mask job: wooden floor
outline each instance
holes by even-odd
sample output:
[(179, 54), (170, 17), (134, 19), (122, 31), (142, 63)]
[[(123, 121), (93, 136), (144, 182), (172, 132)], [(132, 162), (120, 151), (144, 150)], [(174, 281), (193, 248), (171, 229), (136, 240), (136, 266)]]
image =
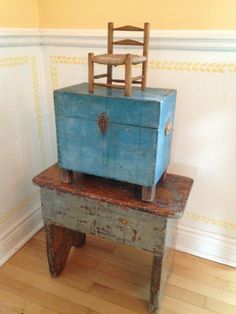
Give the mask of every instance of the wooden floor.
[[(57, 279), (51, 278), (48, 272), (47, 261), (45, 251), (45, 236), (42, 230), (30, 241), (7, 263), (0, 270), (0, 314), (7, 314), (19, 313), (24, 314), (51, 314), (55, 313), (92, 314), (98, 313), (111, 314), (121, 314), (148, 313), (148, 304), (151, 263), (151, 254), (114, 244), (110, 242), (89, 237), (86, 245), (82, 248), (73, 249), (63, 274)], [(199, 313), (206, 314), (211, 313), (236, 314), (236, 269), (215, 263), (183, 253), (176, 252), (173, 272), (169, 279), (162, 304), (160, 314), (195, 314)]]

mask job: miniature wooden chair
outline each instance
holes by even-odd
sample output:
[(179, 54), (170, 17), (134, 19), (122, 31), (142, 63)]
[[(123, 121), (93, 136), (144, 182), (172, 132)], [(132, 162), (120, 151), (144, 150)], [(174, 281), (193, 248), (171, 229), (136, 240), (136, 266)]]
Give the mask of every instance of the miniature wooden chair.
[[(107, 54), (98, 55), (94, 55), (94, 53), (88, 53), (88, 78), (89, 82), (88, 87), (90, 93), (94, 93), (94, 86), (104, 86), (114, 88), (125, 88), (125, 96), (130, 96), (132, 92), (132, 84), (140, 84), (142, 89), (146, 89), (147, 73), (148, 56), (149, 40), (149, 23), (145, 23), (143, 28), (136, 27), (128, 25), (120, 27), (114, 28), (113, 23), (108, 23), (108, 47)], [(143, 42), (140, 42), (136, 40), (128, 39), (113, 41), (113, 35), (114, 31), (144, 31)], [(134, 55), (129, 53), (125, 54), (113, 54), (113, 45), (124, 45), (139, 46), (143, 46), (143, 55)], [(116, 66), (119, 65), (125, 65), (125, 78), (124, 80), (112, 78), (112, 66)], [(107, 73), (104, 74), (94, 75), (94, 63), (103, 64), (107, 65)], [(134, 77), (132, 77), (132, 65), (138, 64), (142, 63), (142, 75)], [(107, 83), (95, 83), (94, 81), (95, 79), (104, 78), (105, 76), (107, 79)], [(112, 83), (124, 83), (124, 85), (114, 84)]]

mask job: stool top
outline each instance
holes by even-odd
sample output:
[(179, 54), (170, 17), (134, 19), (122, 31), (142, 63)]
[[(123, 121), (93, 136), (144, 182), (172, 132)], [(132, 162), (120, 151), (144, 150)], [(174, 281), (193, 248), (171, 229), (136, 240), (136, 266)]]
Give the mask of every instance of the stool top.
[(55, 164), (38, 175), (32, 180), (35, 184), (41, 187), (49, 189), (55, 189), (61, 192), (89, 198), (104, 202), (110, 203), (124, 208), (126, 207), (165, 217), (180, 218), (183, 214), (186, 204), (193, 182), (192, 178), (171, 174), (166, 174), (165, 178), (158, 183), (156, 196), (153, 203), (145, 202), (141, 200), (141, 187), (136, 185), (89, 175), (74, 173), (73, 183), (69, 184), (61, 183), (60, 178), (60, 170), (57, 164)]

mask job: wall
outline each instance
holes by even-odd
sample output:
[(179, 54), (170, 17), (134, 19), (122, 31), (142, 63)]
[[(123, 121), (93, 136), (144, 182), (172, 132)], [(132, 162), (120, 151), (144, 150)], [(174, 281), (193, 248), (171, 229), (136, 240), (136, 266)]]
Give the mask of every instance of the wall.
[(139, 25), (144, 21), (150, 22), (152, 29), (236, 29), (236, 11), (235, 0), (186, 0), (182, 1), (174, 0), (128, 0), (113, 1), (105, 0), (82, 0), (78, 1), (74, 0), (39, 0), (40, 26), (42, 28), (104, 28), (108, 21), (112, 21), (118, 24), (125, 25), (123, 24)]
[(0, 27), (4, 27), (5, 28), (9, 27), (30, 28), (38, 27), (39, 25), (38, 8), (38, 1), (36, 0), (0, 0)]
[(31, 183), (32, 177), (48, 165), (48, 149), (49, 145), (44, 133), (47, 128), (47, 116), (45, 102), (43, 101), (44, 95), (43, 63), (40, 43), (38, 11), (38, 0), (0, 0), (0, 106), (1, 110), (0, 121), (0, 134), (1, 152), (0, 156), (1, 172), (0, 193), (1, 204), (0, 211), (0, 266), (42, 227), (39, 192)]
[[(4, 263), (21, 246), (42, 226), (39, 192), (31, 183), (32, 177), (56, 161), (56, 149), (54, 115), (52, 96), (53, 89), (73, 84), (87, 80), (87, 52), (103, 53), (106, 48), (106, 30), (97, 30), (104, 27), (105, 3), (100, 13), (96, 15), (91, 2), (74, 1), (71, 12), (69, 2), (56, 1), (39, 1), (40, 23), (43, 27), (55, 27), (59, 29), (37, 29), (37, 18), (30, 22), (25, 16), (24, 21), (30, 29), (19, 29), (24, 25), (9, 15), (8, 25), (4, 24), (0, 30), (0, 102), (1, 106), (0, 127), (0, 142), (3, 148), (0, 155), (1, 170), (0, 197), (1, 201), (0, 218), (0, 264)], [(176, 88), (178, 92), (177, 105), (171, 161), (168, 171), (193, 177), (195, 181), (185, 214), (179, 225), (178, 232), (177, 249), (235, 266), (236, 262), (236, 220), (235, 215), (236, 193), (236, 129), (234, 121), (236, 114), (236, 63), (235, 59), (236, 45), (236, 31), (178, 30), (154, 30), (158, 26), (153, 18), (152, 23), (157, 26), (152, 27), (148, 81), (148, 86)], [(195, 28), (225, 28), (234, 27), (229, 15), (235, 13), (226, 0), (222, 6), (215, 6), (220, 3), (214, 0), (214, 11), (213, 18), (204, 18), (204, 13), (212, 1), (199, 1), (198, 6), (204, 5), (196, 21), (205, 20)], [(195, 18), (179, 19), (179, 28), (190, 28)], [(124, 16), (118, 19), (119, 11), (114, 11), (114, 21), (121, 22), (128, 19), (129, 23), (134, 22)], [(165, 28), (175, 28), (178, 21), (172, 16)], [(22, 13), (29, 17), (28, 11), (35, 12), (30, 4)], [(194, 2), (187, 1), (185, 10), (189, 11), (191, 2), (191, 17)], [(73, 26), (77, 28), (94, 27), (94, 29), (60, 29)], [(90, 12), (91, 21), (87, 23), (84, 17), (89, 15), (85, 12)], [(165, 1), (160, 7), (161, 12), (167, 8)], [(151, 18), (153, 9), (151, 0), (149, 11)], [(223, 15), (225, 2), (228, 14)], [(221, 20), (219, 16), (219, 7), (222, 13)], [(49, 19), (54, 20), (53, 24), (49, 25)], [(81, 11), (76, 10), (79, 2)], [(145, 19), (139, 16), (137, 21)], [(27, 0), (19, 2), (27, 4)], [(77, 18), (73, 14), (79, 12)], [(184, 9), (181, 14), (187, 14)], [(103, 20), (98, 16), (103, 15)], [(86, 9), (88, 2), (90, 6)]]
[[(225, 263), (236, 266), (236, 220), (235, 215), (236, 191), (236, 127), (234, 122), (236, 113), (236, 61), (235, 57), (236, 45), (236, 32), (176, 31), (153, 31), (151, 42), (148, 81), (149, 86), (177, 89), (177, 104), (173, 143), (169, 171), (175, 173), (192, 177), (195, 182), (184, 216), (179, 223), (177, 245), (177, 249)], [(52, 95), (52, 89), (79, 83), (87, 80), (87, 53), (91, 50), (101, 54), (106, 48), (106, 32), (93, 30), (87, 31), (46, 31), (42, 33), (44, 49), (44, 57), (46, 68), (46, 85), (48, 89), (48, 106), (53, 108)], [(56, 151), (54, 130), (52, 128), (52, 142)], [(102, 71), (102, 67), (97, 65), (98, 71)]]
[(48, 165), (48, 143), (44, 133), (47, 128), (47, 116), (44, 98), (43, 62), (38, 27), (39, 26), (37, 0), (0, 0), (0, 106), (1, 110), (0, 121), (0, 134), (1, 152), (0, 156), (1, 172), (0, 193), (1, 204), (0, 211), (0, 266), (36, 232), (42, 227), (39, 193), (38, 189), (32, 185), (31, 178)]

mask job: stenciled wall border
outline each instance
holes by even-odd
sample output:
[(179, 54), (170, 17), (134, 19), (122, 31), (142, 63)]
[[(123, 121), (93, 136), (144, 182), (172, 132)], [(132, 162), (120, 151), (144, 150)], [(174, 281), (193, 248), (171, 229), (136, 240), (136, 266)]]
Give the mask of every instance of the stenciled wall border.
[[(38, 75), (37, 66), (37, 60), (35, 56), (16, 56), (14, 57), (4, 57), (0, 58), (0, 68), (8, 68), (17, 66), (26, 65), (31, 67), (31, 72), (33, 93), (34, 99), (34, 105), (36, 117), (36, 121), (39, 139), (40, 145), (41, 166), (43, 170), (46, 167), (47, 163), (46, 151), (43, 126), (42, 120), (42, 116), (40, 98), (40, 92)], [(17, 212), (21, 210), (27, 206), (40, 196), (38, 191), (32, 193), (28, 196), (19, 202), (15, 207), (10, 209), (2, 215), (0, 217), (0, 224), (4, 223), (12, 216)]]
[[(231, 63), (209, 62), (192, 62), (178, 61), (156, 60), (149, 60), (149, 69), (157, 70), (170, 71), (193, 72), (217, 73), (221, 74), (228, 73), (236, 73), (236, 63)], [(50, 56), (50, 66), (51, 70), (52, 86), (56, 88), (58, 84), (58, 75), (56, 65), (59, 64), (72, 64), (87, 65), (87, 59), (82, 57), (74, 56), (62, 56), (59, 55), (55, 56)], [(140, 68), (140, 65), (135, 66)]]
[[(149, 60), (149, 69), (168, 71), (196, 72), (213, 73), (223, 74), (226, 73), (236, 73), (236, 63), (221, 63), (217, 62), (213, 63), (203, 62), (164, 61), (160, 60)], [(57, 65), (63, 65), (61, 64), (70, 65), (86, 65), (88, 59), (77, 56), (55, 55), (50, 55), (50, 69), (52, 89), (58, 88), (58, 70)], [(236, 224), (231, 223), (226, 221), (192, 213), (186, 213), (185, 217), (192, 220), (208, 224), (215, 225), (219, 226), (225, 229), (236, 230)]]
[(236, 224), (234, 223), (227, 222), (220, 219), (211, 218), (206, 216), (192, 213), (185, 213), (185, 217), (191, 220), (192, 220), (208, 224), (220, 226), (220, 227), (225, 229), (236, 230)]

